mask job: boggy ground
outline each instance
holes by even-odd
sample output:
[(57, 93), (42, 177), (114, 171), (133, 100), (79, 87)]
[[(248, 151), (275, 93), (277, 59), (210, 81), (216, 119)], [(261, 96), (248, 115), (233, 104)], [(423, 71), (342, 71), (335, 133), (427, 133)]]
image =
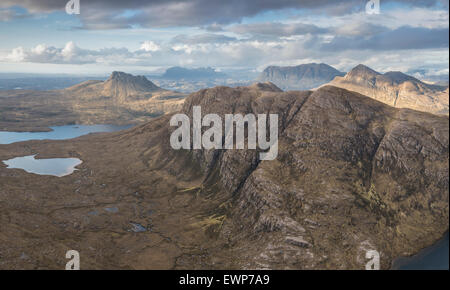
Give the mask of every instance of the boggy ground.
[(146, 138), (135, 138), (130, 142), (127, 132), (118, 134), (100, 134), (71, 141), (52, 142), (40, 141), (1, 146), (0, 155), (2, 160), (17, 156), (39, 153), (38, 158), (77, 156), (84, 161), (72, 175), (61, 178), (29, 174), (21, 170), (11, 170), (0, 164), (0, 269), (64, 269), (66, 261), (65, 254), (68, 249), (80, 251), (82, 269), (149, 269), (196, 268), (212, 267), (211, 263), (202, 262), (207, 256), (207, 247), (214, 247), (214, 243), (207, 237), (202, 224), (205, 214), (214, 209), (222, 202), (221, 198), (211, 200), (206, 191), (200, 194), (197, 186), (201, 181), (198, 172), (192, 171), (185, 180), (150, 169), (141, 158), (142, 152), (131, 147), (145, 148)]
[(254, 150), (172, 150), (169, 145), (170, 115), (163, 116), (148, 123), (122, 132), (96, 134), (65, 141), (33, 141), (0, 146), (0, 160), (39, 153), (38, 158), (61, 157), (76, 157), (83, 160), (77, 172), (63, 178), (39, 176), (0, 166), (0, 269), (40, 268), (63, 269), (66, 263), (65, 252), (71, 249), (80, 251), (82, 269), (364, 269), (366, 250), (380, 251), (382, 268), (389, 268), (396, 257), (413, 254), (438, 240), (448, 229), (448, 118), (404, 109), (396, 109), (355, 93), (329, 86), (313, 92), (282, 92), (268, 83), (250, 87), (234, 88), (218, 87), (197, 92), (187, 98), (182, 111), (190, 115), (193, 105), (202, 105), (202, 113), (279, 113), (280, 150), (276, 161), (259, 161)]

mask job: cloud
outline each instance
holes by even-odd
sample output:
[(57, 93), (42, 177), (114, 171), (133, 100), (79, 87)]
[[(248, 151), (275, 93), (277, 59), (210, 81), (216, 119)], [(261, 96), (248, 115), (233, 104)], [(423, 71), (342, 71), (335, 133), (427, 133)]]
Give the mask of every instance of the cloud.
[(0, 22), (4, 22), (13, 20), (17, 19), (21, 19), (30, 17), (30, 15), (20, 13), (12, 9), (0, 9)]
[(207, 25), (202, 27), (203, 29), (209, 32), (220, 32), (224, 31), (223, 27), (220, 25), (216, 23), (211, 23), (213, 24)]
[(0, 21), (9, 21), (15, 17), (15, 12), (9, 9), (1, 9), (0, 12)]
[(189, 36), (185, 35), (178, 35), (173, 38), (171, 42), (173, 43), (192, 44), (213, 43), (225, 43), (227, 42), (236, 41), (237, 39), (233, 37), (229, 37), (224, 35), (219, 34), (205, 33), (206, 34), (201, 34)]
[[(23, 68), (46, 64), (50, 67), (81, 67), (86, 70), (101, 67), (114, 69), (123, 66), (133, 66), (143, 70), (153, 67), (179, 66), (263, 69), (269, 65), (294, 65), (311, 62), (326, 62), (344, 71), (360, 63), (365, 63), (380, 71), (387, 69), (406, 71), (420, 69), (416, 74), (437, 74), (442, 71), (448, 72), (448, 0), (425, 0), (407, 1), (381, 0), (381, 15), (367, 15), (364, 11), (367, 0), (330, 1), (326, 0), (167, 0), (81, 0), (81, 15), (68, 17), (67, 25), (79, 25), (78, 29), (95, 30), (131, 29), (122, 31), (71, 31), (73, 38), (83, 44), (90, 40), (90, 50), (71, 42), (57, 47), (50, 44), (57, 36), (37, 34), (33, 37), (19, 38), (1, 43), (5, 50), (0, 50), (0, 62)], [(24, 23), (26, 28), (37, 23), (52, 28), (64, 26), (53, 23), (55, 17), (45, 17), (47, 13), (64, 11), (66, 0), (0, 0), (0, 22), (14, 21), (21, 18), (38, 16), (42, 20)], [(16, 25), (8, 37), (22, 28)], [(115, 47), (102, 48), (106, 43)], [(32, 47), (28, 45), (46, 42)], [(91, 35), (99, 35), (98, 39)], [(10, 23), (0, 23), (5, 26)]]
[[(317, 0), (280, 0), (276, 1), (266, 0), (192, 0), (188, 1), (172, 0), (92, 0), (88, 1), (81, 1), (81, 11), (80, 18), (83, 24), (82, 28), (89, 29), (103, 29), (130, 28), (137, 25), (143, 27), (167, 27), (220, 25), (241, 22), (246, 17), (251, 17), (267, 11), (279, 11), (285, 9), (299, 9), (308, 10), (318, 14), (343, 15), (363, 10), (366, 2), (361, 0), (343, 0), (339, 1)], [(64, 10), (66, 1), (56, 0), (1, 0), (0, 8), (23, 7), (30, 13), (48, 13)], [(448, 8), (448, 1), (442, 0), (383, 0), (382, 3), (396, 2), (415, 7), (433, 7), (438, 6)], [(127, 13), (131, 11), (135, 13)]]
[(126, 48), (104, 48), (95, 50), (81, 48), (72, 41), (59, 48), (42, 44), (29, 49), (18, 47), (11, 50), (3, 56), (0, 56), (0, 63), (20, 63), (71, 65), (75, 67), (82, 67), (91, 68), (100, 67), (112, 70), (122, 67), (133, 67), (137, 70), (146, 70), (152, 67), (186, 66), (193, 67), (211, 67), (227, 69), (245, 68), (263, 70), (266, 66), (273, 65), (291, 66), (306, 63), (314, 62), (318, 63), (322, 62), (327, 63), (343, 71), (348, 70), (360, 63), (364, 63), (381, 72), (389, 70), (411, 71), (418, 68), (423, 68), (422, 75), (436, 74), (436, 71), (448, 71), (448, 48), (440, 48), (397, 50), (354, 50), (344, 49), (325, 52), (316, 47), (324, 44), (320, 37), (309, 35), (305, 35), (300, 38), (281, 39), (270, 41), (248, 40), (241, 40), (218, 43), (200, 43), (196, 44), (176, 43), (169, 42), (156, 44), (160, 49), (149, 52), (142, 48), (145, 41), (138, 50), (133, 51)]
[(322, 34), (328, 32), (328, 30), (317, 26), (312, 24), (296, 23), (291, 23), (287, 24), (276, 22), (267, 22), (263, 23), (241, 24), (232, 26), (229, 30), (235, 33), (240, 34), (256, 36), (265, 36), (286, 37), (295, 35), (314, 34)]
[(361, 21), (350, 21), (343, 25), (335, 26), (328, 31), (332, 32), (335, 36), (340, 36), (353, 37), (360, 36), (365, 37), (385, 32), (390, 30), (388, 27), (376, 24), (369, 23)]
[(6, 56), (5, 61), (17, 62), (21, 62), (25, 60), (26, 58), (26, 56), (25, 51), (23, 47), (18, 47), (16, 48), (15, 48)]
[(307, 49), (303, 47), (303, 43), (299, 41), (264, 41), (250, 40), (222, 42), (209, 42), (195, 43), (189, 38), (183, 43), (177, 43), (171, 42), (160, 45), (150, 42), (144, 42), (138, 50), (132, 51), (126, 48), (105, 48), (94, 50), (80, 48), (73, 42), (69, 42), (61, 48), (40, 44), (30, 49), (19, 47), (15, 48), (0, 59), (3, 62), (17, 62), (59, 64), (71, 64), (80, 65), (84, 64), (121, 65), (152, 66), (170, 66), (186, 64), (193, 64), (197, 66), (231, 67), (246, 66), (258, 66), (270, 60), (286, 60), (294, 58), (302, 58), (308, 55)]
[(322, 44), (321, 49), (326, 51), (349, 50), (374, 50), (378, 51), (393, 50), (427, 49), (434, 48), (448, 48), (449, 44), (449, 28), (444, 28), (432, 29), (420, 27), (411, 27), (406, 26), (391, 30), (387, 30), (364, 37), (354, 37), (338, 36), (328, 43)]
[[(126, 48), (103, 48), (95, 50), (79, 48), (74, 42), (69, 42), (61, 48), (40, 44), (30, 49), (19, 47), (12, 50), (3, 57), (2, 61), (62, 64), (107, 64), (111, 65), (126, 64), (141, 66), (167, 66), (178, 65), (187, 63), (199, 66), (234, 66), (259, 67), (271, 64), (283, 64), (290, 65), (302, 62), (306, 59), (315, 59), (326, 62), (325, 58), (335, 64), (344, 55), (348, 55), (348, 60), (354, 55), (356, 60), (367, 60), (376, 55), (383, 55), (387, 51), (393, 51), (405, 55), (399, 51), (416, 50), (415, 57), (419, 58), (419, 54), (427, 55), (427, 50), (448, 50), (448, 28), (438, 29), (432, 29), (416, 27), (402, 27), (392, 30), (382, 27), (368, 25), (367, 27), (363, 26), (358, 30), (351, 29), (347, 31), (337, 27), (326, 28), (322, 35), (308, 34), (262, 40), (253, 38), (239, 39), (220, 34), (179, 35), (166, 42), (158, 43), (149, 40), (141, 43), (139, 49), (132, 51)], [(275, 25), (275, 28), (266, 30), (267, 34), (278, 35), (280, 29), (284, 31), (281, 35), (291, 36), (295, 33), (305, 33), (304, 29), (297, 31), (299, 24), (293, 25)], [(250, 30), (245, 31), (259, 32), (260, 27), (253, 26)], [(327, 31), (339, 31), (340, 35), (336, 35), (325, 33)], [(413, 63), (413, 59), (407, 58)], [(349, 66), (349, 63), (341, 66)], [(442, 59), (443, 64), (447, 63)]]
[(112, 49), (90, 50), (80, 48), (72, 41), (67, 43), (64, 47), (58, 48), (44, 44), (40, 44), (28, 50), (21, 47), (14, 48), (7, 56), (2, 59), (3, 62), (20, 62), (41, 63), (64, 64), (86, 64), (100, 62), (104, 62), (105, 58), (112, 58), (116, 55), (119, 55), (123, 57), (131, 55), (126, 49)]
[(144, 42), (143, 42), (140, 48), (140, 49), (145, 51), (148, 52), (152, 52), (159, 51), (161, 49), (159, 45), (152, 41), (146, 41)]

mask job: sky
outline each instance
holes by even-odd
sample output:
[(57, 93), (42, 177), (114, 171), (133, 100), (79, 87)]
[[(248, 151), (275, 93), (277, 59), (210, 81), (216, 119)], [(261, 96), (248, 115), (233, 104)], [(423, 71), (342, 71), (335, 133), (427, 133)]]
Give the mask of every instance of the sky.
[(221, 71), (245, 70), (251, 72), (258, 72), (270, 65), (290, 66), (313, 62), (329, 64), (342, 71), (347, 71), (361, 63), (381, 72), (392, 71), (403, 71), (423, 79), (446, 76), (449, 70), (449, 0), (379, 0), (380, 8), (379, 14), (367, 14), (366, 7), (368, 0), (327, 1), (323, 0), (87, 0), (80, 0), (80, 14), (67, 14), (65, 8), (68, 0), (0, 0), (0, 73), (22, 73), (107, 74), (116, 69), (133, 73), (159, 73), (172, 66), (180, 66), (192, 68), (211, 67)]

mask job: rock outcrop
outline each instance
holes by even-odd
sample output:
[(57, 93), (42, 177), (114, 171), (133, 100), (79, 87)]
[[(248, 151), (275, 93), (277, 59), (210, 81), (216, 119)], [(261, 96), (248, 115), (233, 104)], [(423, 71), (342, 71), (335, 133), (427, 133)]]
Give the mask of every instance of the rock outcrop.
[(381, 74), (364, 65), (358, 65), (349, 72), (343, 77), (338, 76), (328, 84), (347, 89), (365, 95), (394, 107), (401, 108), (407, 108), (437, 114), (449, 115), (449, 100), (448, 87), (429, 84), (423, 82), (411, 76), (398, 72), (389, 72)]
[(67, 88), (66, 91), (71, 93), (75, 93), (84, 98), (107, 97), (112, 98), (120, 102), (124, 102), (128, 99), (139, 98), (143, 99), (152, 97), (152, 93), (159, 92), (164, 92), (165, 90), (157, 86), (152, 82), (143, 76), (135, 76), (122, 72), (114, 71), (106, 81), (87, 81), (77, 85)]

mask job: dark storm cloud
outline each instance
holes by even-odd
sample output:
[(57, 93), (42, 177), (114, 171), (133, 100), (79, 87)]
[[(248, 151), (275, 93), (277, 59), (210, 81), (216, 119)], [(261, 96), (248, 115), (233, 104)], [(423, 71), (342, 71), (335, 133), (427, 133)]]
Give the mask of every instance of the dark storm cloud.
[[(136, 25), (147, 27), (192, 26), (202, 26), (212, 24), (227, 24), (239, 22), (245, 17), (250, 17), (262, 12), (291, 8), (304, 9), (310, 9), (315, 13), (327, 13), (335, 15), (341, 15), (355, 11), (363, 10), (367, 0), (344, 0), (340, 1), (316, 0), (184, 0), (81, 0), (81, 19), (85, 28), (92, 29), (126, 28)], [(25, 8), (31, 13), (43, 13), (63, 10), (68, 0), (1, 0), (0, 8), (16, 6)], [(414, 6), (428, 7), (438, 4), (448, 7), (448, 1), (444, 0), (383, 0), (383, 3), (390, 2), (401, 2), (407, 5)], [(135, 11), (131, 15), (126, 12)]]
[(322, 45), (321, 49), (328, 51), (351, 50), (353, 49), (358, 50), (364, 49), (371, 50), (392, 50), (415, 49), (444, 48), (448, 48), (449, 44), (449, 28), (433, 29), (418, 27), (401, 27), (397, 29), (376, 34), (366, 37), (336, 37), (329, 43)]

